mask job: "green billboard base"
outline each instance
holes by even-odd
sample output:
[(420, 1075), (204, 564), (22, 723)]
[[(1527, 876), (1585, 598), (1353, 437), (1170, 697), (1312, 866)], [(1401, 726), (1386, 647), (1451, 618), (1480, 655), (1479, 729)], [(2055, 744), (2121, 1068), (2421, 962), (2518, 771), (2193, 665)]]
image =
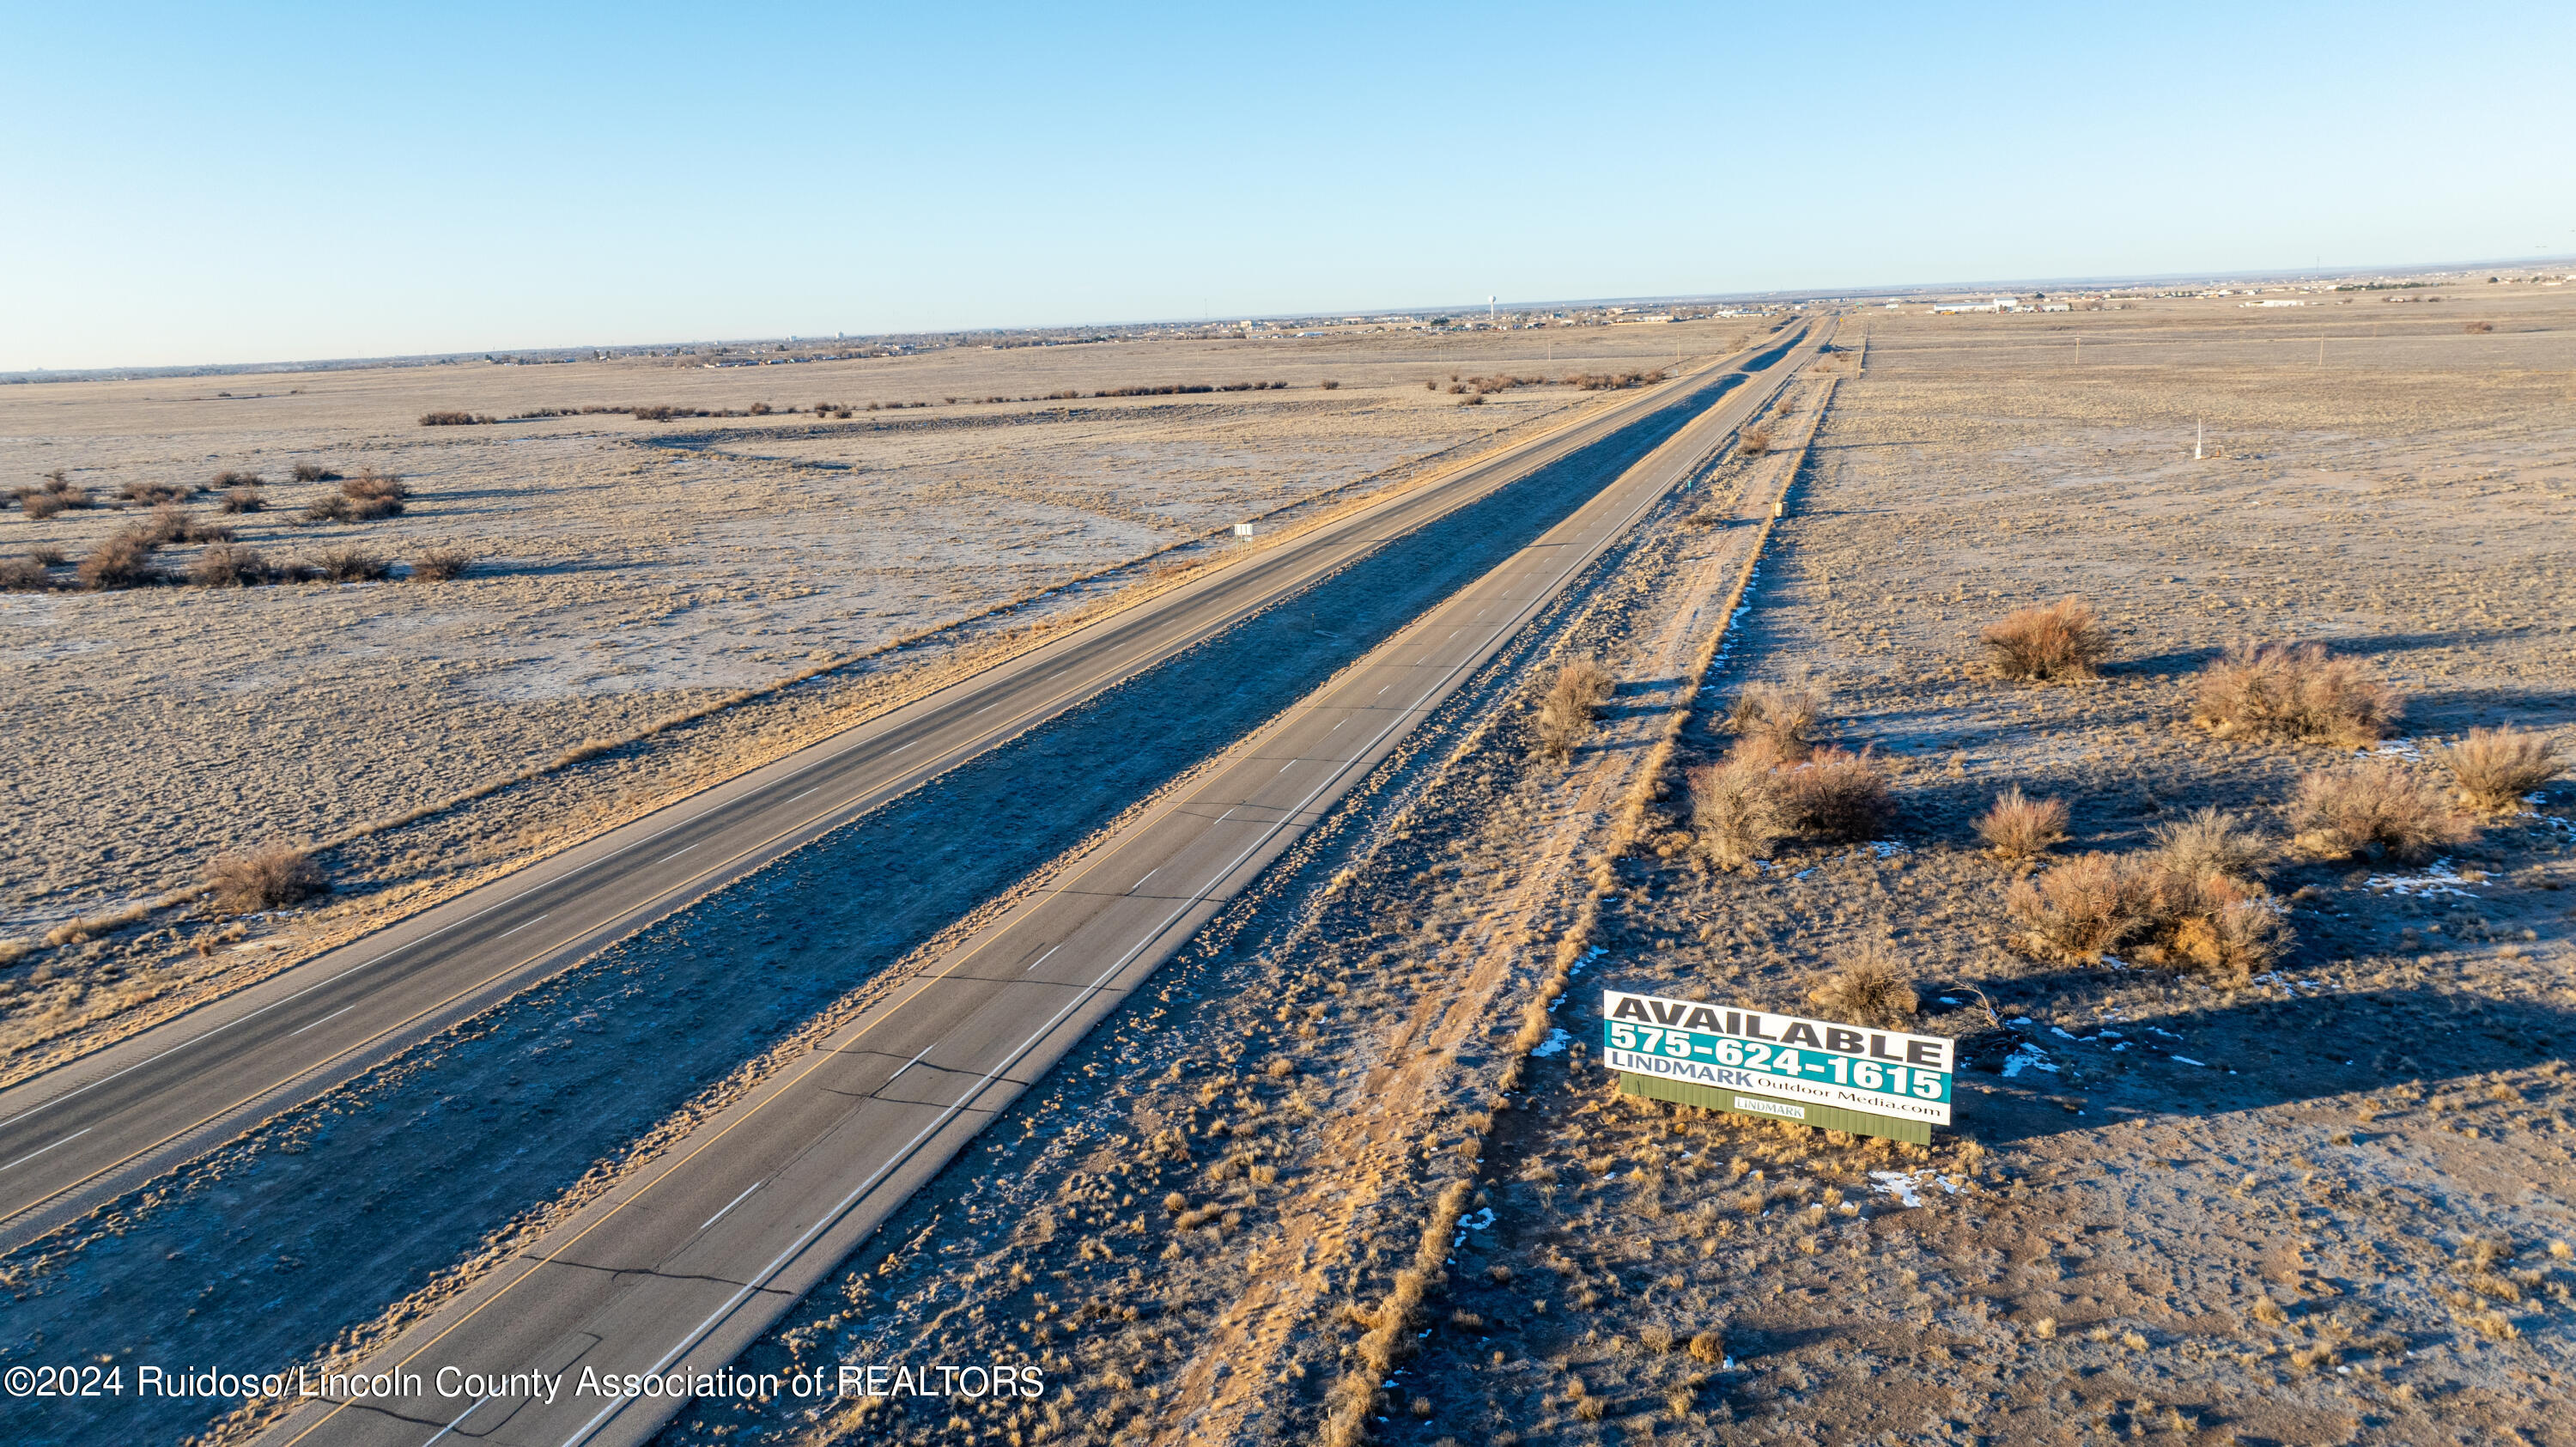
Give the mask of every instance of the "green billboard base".
[(1785, 1120), (1817, 1128), (1898, 1140), (1929, 1146), (1932, 1126), (1929, 1122), (1806, 1102), (1751, 1095), (1724, 1088), (1621, 1071), (1618, 1075), (1620, 1093), (1700, 1108), (1724, 1111), (1762, 1120)]

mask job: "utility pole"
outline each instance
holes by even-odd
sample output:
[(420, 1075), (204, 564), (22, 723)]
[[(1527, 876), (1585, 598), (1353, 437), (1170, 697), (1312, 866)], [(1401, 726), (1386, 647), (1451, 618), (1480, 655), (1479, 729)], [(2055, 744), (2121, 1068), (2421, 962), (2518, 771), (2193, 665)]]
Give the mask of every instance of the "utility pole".
[(2203, 456), (2203, 425), (2200, 419), (2196, 419), (2195, 428), (2195, 443), (2194, 460), (2201, 460)]

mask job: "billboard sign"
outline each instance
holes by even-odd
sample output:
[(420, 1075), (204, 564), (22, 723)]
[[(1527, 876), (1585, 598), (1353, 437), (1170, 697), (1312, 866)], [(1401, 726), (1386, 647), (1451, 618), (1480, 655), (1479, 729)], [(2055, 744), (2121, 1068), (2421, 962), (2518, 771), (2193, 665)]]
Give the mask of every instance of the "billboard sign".
[(1603, 991), (1604, 1058), (1627, 1092), (1861, 1133), (1928, 1142), (1930, 1126), (1951, 1124), (1955, 1043), (1945, 1038), (1615, 990)]

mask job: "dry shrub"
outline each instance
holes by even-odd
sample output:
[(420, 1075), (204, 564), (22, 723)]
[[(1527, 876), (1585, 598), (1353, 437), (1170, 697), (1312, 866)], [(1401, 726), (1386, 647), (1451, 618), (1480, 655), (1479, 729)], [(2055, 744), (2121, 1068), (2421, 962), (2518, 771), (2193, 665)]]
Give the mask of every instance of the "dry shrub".
[(253, 486), (237, 486), (224, 491), (217, 503), (218, 511), (228, 514), (244, 514), (260, 512), (266, 507), (265, 498)]
[(273, 576), (266, 559), (253, 548), (226, 541), (210, 547), (187, 568), (188, 581), (203, 586), (253, 586), (271, 582)]
[(2011, 861), (2036, 857), (2067, 837), (2069, 806), (2059, 799), (2030, 799), (2015, 785), (1997, 798), (1992, 808), (1975, 822), (1975, 830), (1997, 856)]
[(1795, 762), (1809, 757), (1811, 737), (1829, 700), (1827, 693), (1814, 683), (1801, 679), (1778, 684), (1763, 682), (1748, 683), (1739, 692), (1729, 715), (1729, 727), (1739, 738), (1765, 740), (1772, 746), (1777, 759)]
[(2567, 766), (2550, 736), (2509, 727), (2498, 729), (2475, 728), (2459, 743), (2437, 750), (2436, 759), (2451, 776), (2461, 804), (2488, 813), (2522, 812), (2525, 798), (2558, 776)]
[[(2189, 872), (2174, 865), (2176, 852), (2170, 842), (2163, 853), (2125, 857), (2093, 852), (2016, 883), (2006, 898), (2008, 915), (2025, 930), (2013, 942), (2025, 952), (2049, 959), (2092, 961), (2126, 945), (2139, 963), (2206, 972), (2226, 980), (2241, 981), (2276, 958), (2288, 941), (2288, 930), (2272, 897), (2258, 885), (2223, 872)], [(2221, 833), (2233, 829), (2233, 819), (2222, 815)]]
[(1571, 660), (1560, 667), (1541, 705), (1537, 727), (1538, 751), (1544, 757), (1562, 760), (1582, 742), (1601, 704), (1610, 696), (1614, 679), (1598, 662), (1588, 657)]
[(402, 513), (405, 500), (411, 496), (410, 490), (396, 475), (380, 474), (370, 468), (340, 483), (339, 492), (349, 503), (352, 516), (358, 520), (371, 520)]
[(1830, 1018), (1864, 1026), (1885, 1029), (1903, 1028), (1915, 1018), (1920, 1001), (1904, 961), (1884, 942), (1870, 942), (1842, 954), (1839, 969), (1807, 997)]
[(209, 868), (206, 879), (220, 908), (240, 913), (282, 908), (328, 891), (327, 876), (304, 850), (282, 840), (273, 840), (247, 852), (219, 856)]
[(159, 544), (184, 543), (218, 543), (234, 541), (235, 535), (230, 526), (198, 519), (180, 508), (166, 503), (155, 507), (142, 526)]
[(15, 592), (46, 591), (52, 586), (50, 574), (44, 564), (32, 557), (21, 556), (0, 560), (0, 591)]
[(153, 555), (159, 544), (147, 530), (128, 527), (106, 539), (79, 563), (77, 573), (82, 587), (99, 590), (132, 588), (158, 582), (160, 576), (153, 564)]
[(130, 481), (119, 486), (119, 497), (131, 504), (153, 506), (174, 502), (194, 490), (167, 483)]
[(374, 581), (385, 578), (390, 570), (390, 564), (380, 556), (361, 546), (352, 545), (326, 550), (317, 555), (313, 565), (319, 577), (330, 582)]
[(1893, 814), (1892, 790), (1884, 770), (1865, 748), (1857, 754), (1835, 747), (1816, 751), (1806, 762), (1781, 769), (1775, 775), (1783, 819), (1795, 833), (1831, 841), (1852, 841), (1870, 838), (1883, 831)]
[(89, 510), (97, 505), (89, 490), (69, 484), (67, 472), (58, 469), (46, 474), (43, 482), (39, 487), (15, 489), (14, 494), (19, 500), (29, 520), (45, 520), (70, 510)]
[(1775, 445), (1774, 435), (1768, 426), (1756, 426), (1743, 433), (1739, 441), (1739, 454), (1748, 457), (1760, 457), (1768, 454)]
[(307, 506), (302, 515), (302, 520), (307, 523), (345, 522), (354, 520), (357, 516), (356, 505), (344, 495), (332, 493)]
[(1691, 792), (1694, 847), (1721, 868), (1738, 869), (1766, 853), (1784, 828), (1770, 761), (1756, 757), (1740, 757), (1723, 763), (1703, 765), (1688, 772), (1685, 779)]
[(459, 410), (436, 410), (421, 415), (420, 426), (451, 426), (486, 424), (496, 421), (492, 417)]
[(2494, 329), (2492, 323), (2484, 320), (2473, 320), (2464, 324), (2463, 331), (2467, 333), (2476, 334), (2492, 333)]
[(2006, 897), (2007, 914), (2026, 931), (2018, 942), (2029, 952), (2051, 958), (2095, 960), (2139, 931), (2150, 913), (2146, 877), (2118, 857), (2097, 851), (2061, 862), (2034, 877), (2016, 881)]
[(1323, 390), (1336, 390), (1342, 385), (1338, 380), (1330, 379), (1324, 379), (1318, 385)]
[(2108, 635), (2098, 624), (2087, 601), (2069, 596), (2047, 606), (2014, 611), (1984, 630), (1979, 638), (1997, 672), (2005, 678), (2042, 682), (2095, 677), (2111, 650)]
[(2476, 834), (2475, 825), (2451, 806), (2436, 789), (2394, 762), (2372, 762), (2308, 773), (2301, 778), (2288, 810), (2296, 848), (2301, 853), (2318, 859), (2382, 858), (2417, 861), (2440, 847), (2462, 843)]
[(2195, 687), (2192, 720), (2222, 738), (2260, 738), (2356, 747), (2382, 738), (2403, 712), (2402, 698), (2352, 660), (2332, 657), (2321, 644), (2238, 645), (2202, 671)]
[(417, 581), (446, 581), (461, 576), (472, 563), (473, 557), (462, 549), (448, 548), (434, 548), (423, 552), (413, 559), (410, 566), (410, 577)]
[(2239, 815), (2207, 806), (2178, 821), (2157, 826), (2153, 833), (2158, 842), (2157, 858), (2162, 867), (2192, 880), (2220, 876), (2249, 880), (2273, 854), (2272, 842), (2259, 832), (2245, 827)]
[[(311, 463), (299, 463), (294, 466), (291, 473), (293, 480), (299, 483), (313, 483), (340, 481), (341, 474), (323, 465)], [(234, 480), (244, 485), (257, 486), (261, 482), (255, 475), (243, 476), (236, 475)], [(218, 486), (224, 485), (224, 479), (218, 478)]]

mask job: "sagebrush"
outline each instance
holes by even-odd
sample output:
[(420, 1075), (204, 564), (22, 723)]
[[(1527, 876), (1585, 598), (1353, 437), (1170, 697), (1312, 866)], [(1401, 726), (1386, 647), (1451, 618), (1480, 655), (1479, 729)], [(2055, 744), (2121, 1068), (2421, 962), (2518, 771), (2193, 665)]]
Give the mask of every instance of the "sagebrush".
[(2351, 748), (2383, 739), (2403, 713), (2402, 698), (2355, 660), (2334, 656), (2320, 643), (2239, 645), (2200, 671), (2194, 686), (2192, 720), (2219, 737), (2310, 743)]
[(283, 840), (272, 840), (251, 850), (219, 856), (209, 868), (205, 879), (218, 906), (236, 913), (278, 909), (313, 897), (328, 890), (327, 876), (306, 850)]
[(1611, 693), (1614, 681), (1608, 671), (1592, 658), (1578, 658), (1561, 665), (1541, 703), (1536, 731), (1538, 750), (1543, 757), (1565, 759), (1585, 737), (1598, 710)]
[(2527, 798), (2561, 774), (2567, 765), (2550, 736), (2508, 726), (2501, 728), (2473, 728), (2464, 739), (2436, 751), (2436, 759), (2451, 777), (2460, 803), (2484, 813), (2521, 813)]
[(2038, 682), (2094, 678), (2112, 651), (2109, 636), (2096, 619), (2088, 602), (2078, 597), (2067, 597), (2047, 606), (2017, 610), (1985, 628), (1979, 638), (1998, 674), (2006, 678)]

